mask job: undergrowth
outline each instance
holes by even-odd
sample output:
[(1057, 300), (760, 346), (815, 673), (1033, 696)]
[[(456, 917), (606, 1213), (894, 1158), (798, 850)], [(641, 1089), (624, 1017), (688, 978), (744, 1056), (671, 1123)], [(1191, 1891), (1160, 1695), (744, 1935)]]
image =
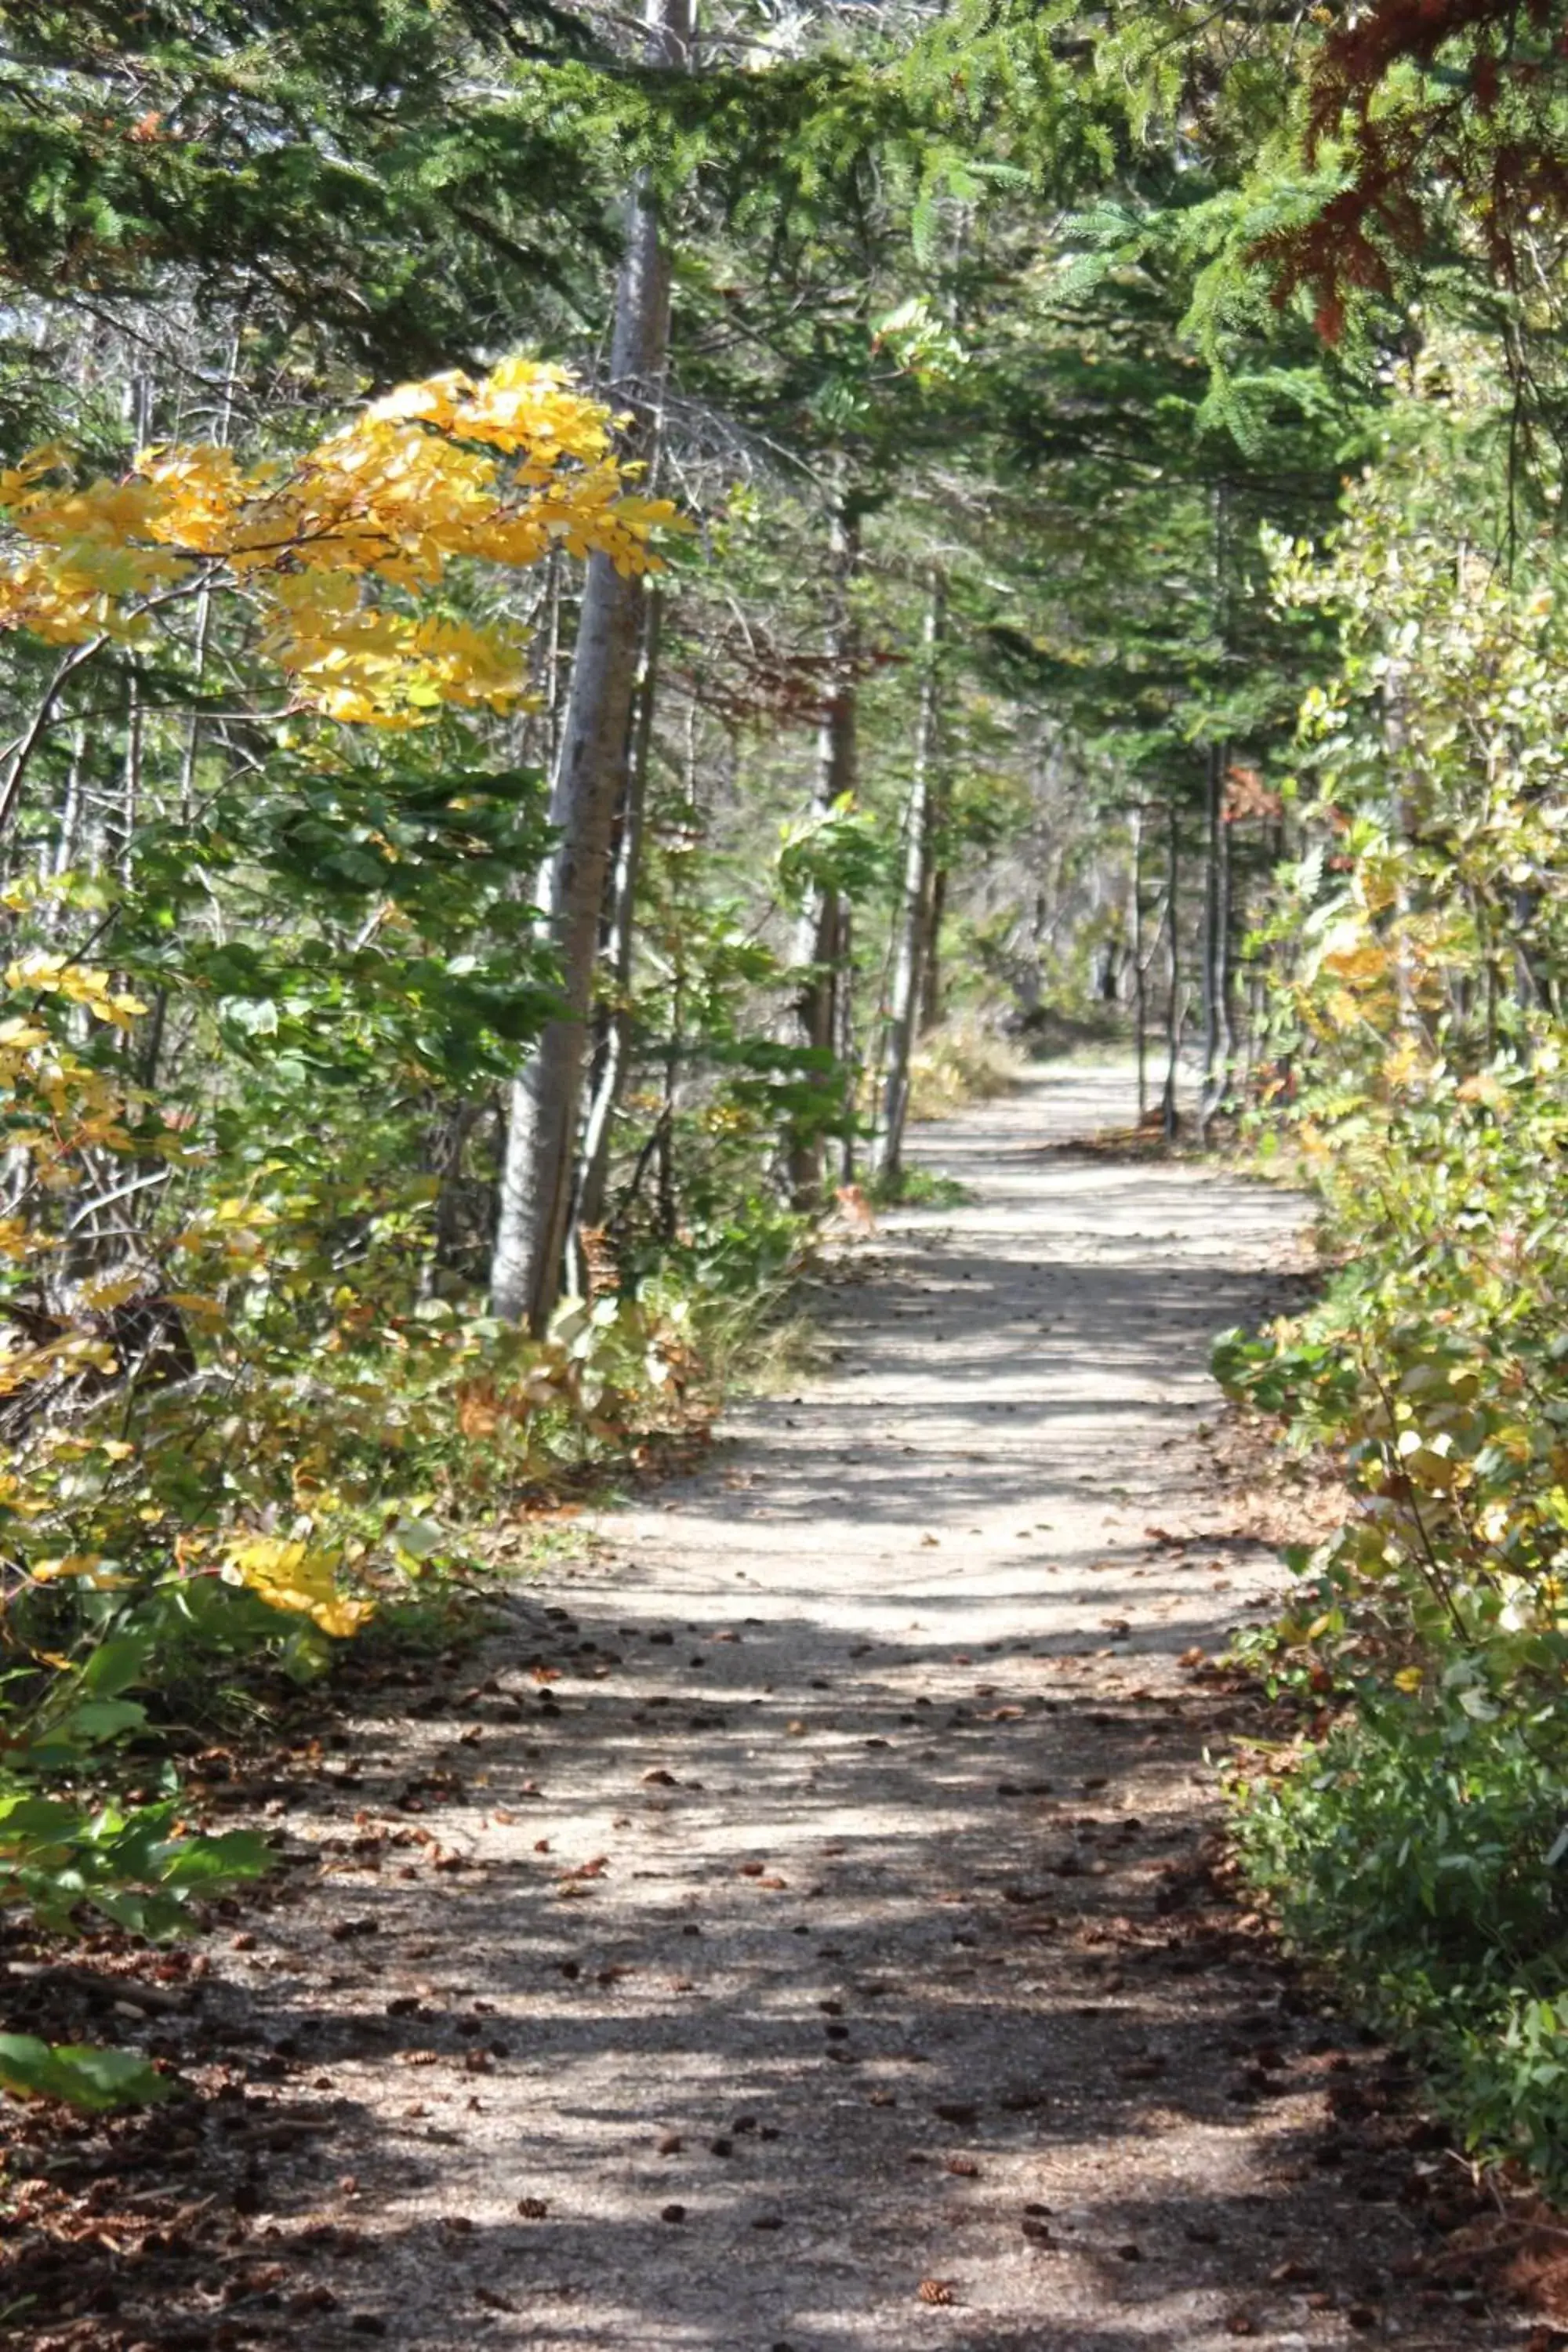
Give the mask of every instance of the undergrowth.
[(945, 1118), (970, 1103), (996, 1098), (1018, 1088), (1028, 1070), (1027, 1057), (1018, 1047), (984, 1022), (954, 1017), (923, 1037), (911, 1060), (910, 1118), (916, 1122)]
[(1336, 1717), (1280, 1769), (1240, 1792), (1240, 1851), (1291, 1945), (1323, 1967), (1352, 2005), (1424, 2059), (1435, 2096), (1478, 2158), (1523, 2163), (1557, 2198), (1568, 2197), (1568, 1359), (1555, 1305), (1568, 1278), (1568, 1235), (1558, 1202), (1557, 1139), (1568, 1120), (1548, 1068), (1474, 1087), (1434, 1075), (1424, 1101), (1340, 1123), (1321, 1172), (1337, 1268), (1317, 1305), (1258, 1336), (1226, 1335), (1215, 1365), (1229, 1392), (1276, 1418), (1288, 1443), (1332, 1450), (1354, 1499), (1354, 1515), (1325, 1542), (1293, 1556), (1300, 1598), (1273, 1634), (1266, 1671)]
[[(1559, 2202), (1568, 2199), (1568, 1229), (1562, 1175), (1568, 1138), (1568, 1035), (1555, 979), (1568, 952), (1568, 866), (1547, 777), (1560, 770), (1568, 705), (1556, 609), (1523, 579), (1508, 583), (1411, 534), (1392, 490), (1372, 479), (1330, 558), (1282, 551), (1282, 593), (1337, 611), (1344, 628), (1345, 674), (1307, 709), (1302, 742), (1324, 789), (1274, 936), (1296, 943), (1279, 1003), (1276, 1113), (1319, 1192), (1328, 1281), (1318, 1303), (1256, 1335), (1226, 1334), (1215, 1367), (1229, 1392), (1275, 1420), (1287, 1444), (1324, 1450), (1341, 1469), (1354, 1508), (1329, 1539), (1293, 1557), (1300, 1597), (1273, 1635), (1266, 1671), (1303, 1694), (1315, 1717), (1293, 1752), (1238, 1790), (1239, 1850), (1290, 1944), (1327, 1975), (1342, 2001), (1411, 2049), (1467, 2150), (1480, 2162), (1522, 2169)], [(1402, 646), (1399, 805), (1390, 813), (1387, 645)]]
[[(772, 1353), (806, 1223), (763, 1201), (716, 1200), (658, 1245), (645, 1236), (599, 1265), (596, 1295), (567, 1303), (538, 1339), (427, 1283), (434, 1187), (420, 1179), (363, 1190), (307, 1181), (283, 1159), (236, 1159), (119, 1076), (114, 1046), (141, 1012), (100, 973), (46, 958), (9, 974), (15, 1016), (0, 1024), (0, 1093), (6, 1140), (32, 1174), (0, 1231), (0, 1301), (12, 1338), (0, 1360), (0, 1914), (58, 1938), (104, 1927), (154, 1942), (183, 1932), (210, 1899), (269, 1868), (268, 1844), (251, 1830), (208, 1834), (183, 1803), (179, 1755), (195, 1738), (242, 1736), (314, 1689), (329, 1707), (333, 1661), (353, 1645), (450, 1644), (482, 1610), (483, 1580), (520, 1549), (493, 1539), (531, 1508), (657, 1470), (700, 1440), (719, 1398)], [(164, 2070), (133, 2052), (85, 2050), (0, 2032), (0, 2088), (93, 2106), (167, 2097)], [(150, 1173), (159, 1191), (133, 1257), (100, 1275), (77, 1236), (76, 1202)]]

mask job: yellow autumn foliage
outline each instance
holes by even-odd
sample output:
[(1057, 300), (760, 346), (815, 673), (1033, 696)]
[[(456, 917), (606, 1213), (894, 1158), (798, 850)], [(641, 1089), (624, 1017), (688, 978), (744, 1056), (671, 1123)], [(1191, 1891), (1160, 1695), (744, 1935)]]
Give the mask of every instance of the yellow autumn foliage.
[(306, 1541), (246, 1534), (228, 1539), (223, 1550), (223, 1574), (231, 1581), (244, 1583), (269, 1605), (283, 1612), (304, 1615), (329, 1635), (343, 1639), (358, 1632), (374, 1612), (372, 1601), (346, 1597), (338, 1588), (336, 1555), (310, 1546)]
[(61, 646), (147, 639), (163, 608), (205, 590), (242, 593), (259, 620), (259, 648), (291, 688), (291, 705), (343, 722), (406, 729), (453, 705), (506, 710), (525, 694), (521, 633), (502, 625), (481, 627), (420, 608), (457, 562), (526, 569), (558, 546), (577, 558), (601, 553), (627, 576), (660, 568), (654, 535), (682, 525), (671, 502), (638, 495), (615, 446), (615, 416), (557, 368), (511, 358), (478, 381), (458, 371), (402, 388), (367, 408), (297, 460), (244, 463), (232, 449), (202, 444), (142, 450), (124, 480), (73, 483), (68, 454), (49, 444), (0, 474), (6, 541), (0, 554), (0, 627), (19, 627)]

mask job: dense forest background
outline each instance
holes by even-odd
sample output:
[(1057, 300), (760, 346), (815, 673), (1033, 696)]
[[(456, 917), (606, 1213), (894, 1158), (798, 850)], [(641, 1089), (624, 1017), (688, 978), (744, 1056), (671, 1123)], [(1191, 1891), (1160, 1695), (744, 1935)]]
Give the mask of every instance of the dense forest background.
[[(1564, 626), (1559, 610), (1568, 14), (1552, 0), (1372, 0), (1358, 7), (1035, 5), (584, 8), (480, 0), (153, 0), (136, 9), (0, 6), (0, 892), (6, 930), (1, 1399), (6, 1721), (0, 1886), (56, 1926), (91, 1910), (150, 1934), (263, 1856), (245, 1835), (176, 1834), (178, 1790), (106, 1808), (101, 1794), (174, 1692), (322, 1673), (332, 1647), (431, 1570), (461, 1564), (488, 1508), (654, 1445), (712, 1393), (835, 1199), (900, 1198), (910, 1103), (961, 1094), (997, 1050), (1116, 1038), (1132, 1047), (1127, 1123), (1169, 1144), (1247, 1134), (1321, 1183), (1332, 1281), (1300, 1324), (1224, 1344), (1232, 1388), (1342, 1463), (1357, 1506), (1255, 1663), (1317, 1711), (1315, 1768), (1253, 1790), (1241, 1836), (1292, 1937), (1353, 1975), (1373, 2015), (1418, 2037), (1470, 2145), (1563, 2183), (1563, 1434)], [(63, 2053), (10, 2036), (0, 2068), (16, 2088), (153, 2098), (163, 2079), (133, 2053)]]

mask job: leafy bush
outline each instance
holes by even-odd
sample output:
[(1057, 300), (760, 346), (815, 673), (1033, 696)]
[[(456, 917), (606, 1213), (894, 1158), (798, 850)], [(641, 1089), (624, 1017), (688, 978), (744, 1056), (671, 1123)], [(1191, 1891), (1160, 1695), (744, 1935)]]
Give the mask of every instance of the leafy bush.
[(1363, 1689), (1354, 1713), (1280, 1778), (1253, 1781), (1241, 1791), (1237, 1825), (1240, 1851), (1252, 1881), (1269, 1895), (1287, 1940), (1329, 1970), (1371, 2022), (1422, 2052), (1435, 2096), (1477, 2157), (1523, 2160), (1554, 2196), (1568, 2194), (1568, 2001), (1558, 2000), (1568, 1964), (1568, 1877), (1553, 1857), (1568, 1815), (1568, 1730), (1550, 1706), (1479, 1719), (1466, 1703), (1478, 1686), (1462, 1654), (1450, 1662), (1447, 1686), (1433, 1697)]
[(1277, 1422), (1288, 1444), (1327, 1449), (1342, 1471), (1353, 1508), (1330, 1539), (1293, 1558), (1301, 1596), (1274, 1633), (1268, 1672), (1309, 1696), (1320, 1712), (1289, 1766), (1237, 1790), (1240, 1851), (1291, 1943), (1327, 1971), (1344, 2000), (1424, 2058), (1436, 2099), (1477, 2156), (1521, 2162), (1558, 2195), (1568, 2193), (1568, 1342), (1561, 1318), (1568, 1269), (1562, 1172), (1568, 1135), (1568, 1033), (1558, 977), (1568, 968), (1568, 866), (1561, 792), (1568, 705), (1563, 626), (1550, 592), (1522, 564), (1510, 581), (1448, 535), (1456, 454), (1419, 436), (1356, 489), (1331, 550), (1281, 549), (1279, 587), (1285, 601), (1332, 613), (1342, 631), (1343, 671), (1305, 707), (1300, 748), (1320, 791), (1273, 935), (1290, 948), (1276, 1005), (1275, 1112), (1320, 1195), (1329, 1278), (1317, 1304), (1257, 1335), (1225, 1334), (1215, 1364), (1230, 1394)]

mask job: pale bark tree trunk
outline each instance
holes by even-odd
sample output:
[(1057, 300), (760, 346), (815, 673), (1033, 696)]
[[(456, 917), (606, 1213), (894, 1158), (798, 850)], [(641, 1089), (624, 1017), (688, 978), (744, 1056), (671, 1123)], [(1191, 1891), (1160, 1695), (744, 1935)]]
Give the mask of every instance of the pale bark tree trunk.
[(1228, 919), (1226, 880), (1227, 830), (1224, 812), (1224, 779), (1226, 761), (1224, 747), (1215, 742), (1208, 749), (1205, 796), (1205, 834), (1202, 986), (1204, 1029), (1204, 1056), (1197, 1123), (1200, 1139), (1204, 1139), (1226, 1090), (1229, 1058), (1225, 1034), (1227, 991), (1226, 957)]
[(935, 566), (929, 574), (927, 606), (922, 628), (921, 669), (911, 783), (906, 815), (905, 865), (889, 1014), (880, 1119), (876, 1143), (875, 1169), (879, 1183), (895, 1192), (900, 1177), (903, 1138), (909, 1108), (910, 1059), (922, 1002), (931, 935), (940, 698), (938, 667), (945, 615), (946, 582)]
[[(853, 667), (855, 626), (850, 594), (859, 551), (859, 525), (857, 511), (841, 498), (830, 519), (831, 600), (827, 632), (828, 696), (820, 730), (814, 813), (822, 817), (855, 789), (857, 778), (857, 690)], [(801, 1042), (817, 1052), (831, 1055), (837, 1048), (842, 931), (840, 894), (832, 887), (816, 890), (801, 919), (795, 960), (805, 971), (796, 1007)], [(820, 1133), (808, 1128), (795, 1134), (789, 1147), (789, 1179), (794, 1205), (808, 1213), (822, 1204), (823, 1144)]]
[[(612, 830), (625, 772), (644, 590), (638, 580), (623, 578), (605, 556), (595, 553), (587, 562), (570, 688), (554, 772), (550, 813), (558, 845), (541, 883), (541, 908), (562, 972), (561, 1010), (546, 1025), (526, 1072), (511, 1085), (491, 1276), (491, 1307), (499, 1318), (542, 1331), (559, 1297), (574, 1190), (574, 1157), (581, 1115), (588, 1023)], [(626, 247), (617, 289), (608, 391), (612, 402), (631, 411), (633, 453), (646, 459), (653, 451), (659, 386), (666, 362), (670, 306), (670, 257), (647, 184), (640, 179), (629, 200)], [(693, 27), (692, 0), (647, 0), (647, 59), (672, 70), (685, 66)]]
[[(854, 920), (851, 904), (840, 898), (836, 954), (835, 1053), (840, 1068), (850, 1075), (847, 1081), (849, 1109), (854, 1112), (858, 1091), (858, 1076), (855, 1039), (855, 1003)], [(857, 1129), (853, 1114), (846, 1121), (839, 1143), (840, 1181), (845, 1187), (854, 1184), (857, 1175)]]
[[(1202, 994), (1204, 1026), (1204, 1064), (1197, 1116), (1199, 1139), (1206, 1139), (1209, 1127), (1228, 1089), (1234, 1048), (1230, 1017), (1229, 936), (1229, 833), (1225, 815), (1225, 781), (1229, 761), (1228, 746), (1217, 740), (1209, 746), (1206, 782), (1205, 882), (1202, 959)], [(1229, 504), (1226, 485), (1219, 483), (1214, 493), (1214, 601), (1215, 629), (1223, 656), (1228, 657), (1228, 573)]]
[(1134, 808), (1130, 815), (1131, 859), (1129, 926), (1131, 959), (1135, 1034), (1137, 1117), (1140, 1126), (1147, 1111), (1147, 969), (1144, 959), (1142, 890), (1143, 824), (1142, 808)]
[(1177, 794), (1173, 785), (1168, 812), (1168, 867), (1166, 891), (1168, 934), (1168, 983), (1165, 1009), (1166, 1066), (1162, 1097), (1163, 1129), (1166, 1142), (1174, 1140), (1178, 1127), (1176, 1090), (1184, 1012), (1180, 993), (1180, 824)]
[(578, 1229), (594, 1229), (602, 1223), (607, 1185), (612, 1129), (626, 1072), (631, 1038), (631, 1014), (628, 998), (656, 698), (663, 600), (657, 587), (646, 601), (644, 634), (632, 740), (611, 887), (611, 903), (604, 956), (614, 994), (605, 1018), (602, 1044), (584, 1137), (582, 1179), (575, 1215)]

